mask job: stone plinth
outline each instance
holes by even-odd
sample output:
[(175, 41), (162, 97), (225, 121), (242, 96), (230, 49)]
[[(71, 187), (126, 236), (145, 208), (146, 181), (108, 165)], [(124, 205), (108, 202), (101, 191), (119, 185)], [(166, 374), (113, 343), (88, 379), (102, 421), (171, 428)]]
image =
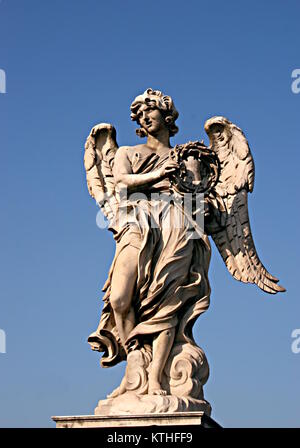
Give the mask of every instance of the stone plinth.
[(195, 425), (209, 427), (219, 426), (214, 421), (202, 412), (177, 412), (172, 414), (170, 413), (151, 414), (137, 415), (127, 415), (113, 416), (101, 415), (71, 416), (55, 416), (51, 418), (56, 422), (56, 428), (111, 428), (115, 427), (119, 428), (132, 427), (163, 426), (188, 426)]

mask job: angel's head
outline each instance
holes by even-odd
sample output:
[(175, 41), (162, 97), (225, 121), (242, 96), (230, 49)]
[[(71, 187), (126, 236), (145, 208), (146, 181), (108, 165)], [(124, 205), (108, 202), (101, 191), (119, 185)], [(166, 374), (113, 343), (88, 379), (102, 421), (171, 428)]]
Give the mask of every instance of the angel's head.
[(131, 119), (139, 124), (140, 128), (136, 132), (140, 137), (144, 137), (148, 135), (148, 133), (154, 134), (164, 127), (168, 129), (170, 138), (178, 132), (178, 127), (174, 124), (179, 115), (174, 105), (172, 98), (163, 94), (161, 91), (149, 88), (141, 95), (137, 96), (131, 105)]

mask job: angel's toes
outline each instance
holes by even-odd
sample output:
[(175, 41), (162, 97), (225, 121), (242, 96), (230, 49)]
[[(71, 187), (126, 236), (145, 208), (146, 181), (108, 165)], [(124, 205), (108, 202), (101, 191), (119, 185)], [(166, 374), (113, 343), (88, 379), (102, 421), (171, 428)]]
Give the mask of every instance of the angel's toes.
[(151, 395), (155, 395), (166, 396), (167, 394), (166, 390), (162, 389), (154, 389), (149, 392)]

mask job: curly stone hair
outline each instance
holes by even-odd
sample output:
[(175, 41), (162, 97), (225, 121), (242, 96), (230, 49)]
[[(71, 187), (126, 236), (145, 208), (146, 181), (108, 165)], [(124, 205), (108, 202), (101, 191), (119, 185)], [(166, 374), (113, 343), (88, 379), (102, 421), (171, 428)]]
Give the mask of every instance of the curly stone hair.
[[(161, 91), (149, 88), (141, 95), (137, 96), (131, 105), (131, 120), (135, 121), (140, 125), (138, 117), (139, 109), (142, 104), (146, 104), (155, 107), (161, 111), (170, 133), (170, 137), (175, 135), (178, 131), (178, 128), (175, 124), (176, 119), (178, 118), (179, 114), (174, 105), (173, 101), (171, 97), (163, 94)], [(147, 137), (147, 131), (141, 127), (135, 131), (139, 137)]]

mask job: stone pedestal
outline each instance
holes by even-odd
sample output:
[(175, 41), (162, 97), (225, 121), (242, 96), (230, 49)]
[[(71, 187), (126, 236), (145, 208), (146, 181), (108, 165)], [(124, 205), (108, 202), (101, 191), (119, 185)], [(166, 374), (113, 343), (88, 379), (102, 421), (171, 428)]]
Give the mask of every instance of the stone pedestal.
[(191, 426), (195, 425), (207, 428), (216, 428), (220, 426), (203, 412), (177, 412), (175, 413), (145, 414), (143, 415), (125, 415), (113, 416), (101, 415), (71, 416), (55, 416), (51, 418), (56, 422), (56, 428), (126, 428), (157, 426)]

